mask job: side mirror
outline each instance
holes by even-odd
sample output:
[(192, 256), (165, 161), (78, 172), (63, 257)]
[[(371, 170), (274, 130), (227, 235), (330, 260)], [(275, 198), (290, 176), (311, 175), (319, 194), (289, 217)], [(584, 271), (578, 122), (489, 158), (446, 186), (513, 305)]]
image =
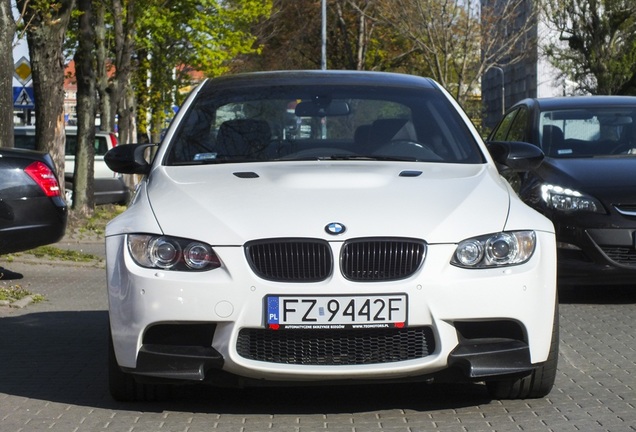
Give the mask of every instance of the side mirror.
[(494, 141), (485, 143), (492, 157), (496, 163), (504, 166), (514, 171), (530, 171), (535, 169), (540, 166), (544, 158), (544, 154), (542, 150), (536, 146), (525, 142), (507, 142)]
[(140, 174), (145, 175), (150, 172), (151, 164), (146, 160), (145, 155), (146, 149), (155, 146), (154, 144), (120, 144), (107, 152), (104, 156), (104, 160), (106, 164), (112, 171), (124, 174)]

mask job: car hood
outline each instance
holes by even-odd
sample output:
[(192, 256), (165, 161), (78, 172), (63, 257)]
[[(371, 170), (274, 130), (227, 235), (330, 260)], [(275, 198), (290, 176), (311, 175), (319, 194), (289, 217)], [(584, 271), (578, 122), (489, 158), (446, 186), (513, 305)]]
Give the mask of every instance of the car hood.
[[(242, 245), (248, 240), (281, 237), (310, 237), (331, 240), (373, 236), (395, 236), (421, 238), (430, 243), (454, 243), (468, 237), (503, 230), (508, 214), (510, 194), (494, 168), (488, 165), (467, 165), (360, 162), (333, 162), (315, 161), (191, 166), (159, 166), (150, 175), (146, 194), (160, 228), (165, 234), (206, 241), (213, 245)], [(332, 222), (342, 223), (347, 230), (337, 237), (326, 233), (325, 227)]]
[(593, 158), (559, 159), (546, 158), (540, 168), (541, 176), (547, 181), (566, 187), (571, 187), (587, 193), (604, 195), (606, 191), (618, 192), (623, 191), (629, 192), (633, 196), (636, 189), (636, 156), (627, 157), (603, 157)]

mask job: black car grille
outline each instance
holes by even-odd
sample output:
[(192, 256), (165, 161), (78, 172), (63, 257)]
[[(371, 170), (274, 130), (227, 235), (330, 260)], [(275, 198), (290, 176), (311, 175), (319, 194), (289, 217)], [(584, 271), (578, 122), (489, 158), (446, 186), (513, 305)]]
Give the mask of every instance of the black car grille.
[(636, 249), (629, 247), (617, 247), (601, 246), (603, 252), (607, 255), (609, 259), (620, 264), (628, 266), (636, 266)]
[(386, 281), (403, 279), (409, 277), (418, 269), (424, 258), (426, 250), (425, 245), (422, 241), (406, 239), (357, 239), (348, 242), (344, 245), (341, 256), (341, 264), (343, 275), (348, 279), (355, 281)]
[(301, 281), (306, 282), (312, 282), (324, 280), (331, 275), (333, 262), (331, 251), (327, 242), (309, 239), (276, 239), (251, 242), (246, 245), (246, 251), (249, 263), (254, 272), (262, 278), (267, 280), (287, 282)]
[(331, 330), (295, 330), (277, 331), (265, 329), (242, 329), (239, 333), (237, 348), (238, 354), (247, 359), (272, 363), (306, 365), (357, 365), (389, 363), (423, 358), (434, 352), (435, 344), (432, 330), (428, 327), (407, 328), (355, 329)]
[[(332, 274), (333, 260), (329, 244), (323, 240), (305, 239), (270, 239), (246, 243), (246, 252), (250, 266), (258, 276), (267, 280), (283, 282), (315, 282), (324, 280)], [(366, 238), (347, 241), (343, 246), (340, 263), (343, 275), (349, 280), (365, 282), (372, 281), (389, 281), (403, 279), (413, 275), (423, 262), (427, 247), (422, 240), (386, 238)]]

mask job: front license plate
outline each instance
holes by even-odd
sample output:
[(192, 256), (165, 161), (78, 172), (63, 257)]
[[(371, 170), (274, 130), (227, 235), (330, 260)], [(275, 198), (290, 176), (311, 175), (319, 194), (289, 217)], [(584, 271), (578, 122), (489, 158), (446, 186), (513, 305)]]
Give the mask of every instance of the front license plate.
[(391, 327), (404, 327), (407, 321), (407, 294), (396, 294), (394, 295), (336, 296), (268, 296), (266, 300), (267, 326), (272, 329), (329, 329), (352, 328)]

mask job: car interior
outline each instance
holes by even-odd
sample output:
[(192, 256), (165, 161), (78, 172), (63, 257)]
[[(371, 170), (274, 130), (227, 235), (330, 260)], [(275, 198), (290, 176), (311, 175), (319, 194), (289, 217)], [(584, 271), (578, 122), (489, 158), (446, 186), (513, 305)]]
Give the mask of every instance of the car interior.
[(559, 158), (570, 157), (588, 157), (636, 154), (636, 136), (634, 124), (635, 113), (624, 111), (594, 110), (577, 109), (545, 112), (541, 114), (542, 132), (541, 142), (544, 152), (551, 157)]

